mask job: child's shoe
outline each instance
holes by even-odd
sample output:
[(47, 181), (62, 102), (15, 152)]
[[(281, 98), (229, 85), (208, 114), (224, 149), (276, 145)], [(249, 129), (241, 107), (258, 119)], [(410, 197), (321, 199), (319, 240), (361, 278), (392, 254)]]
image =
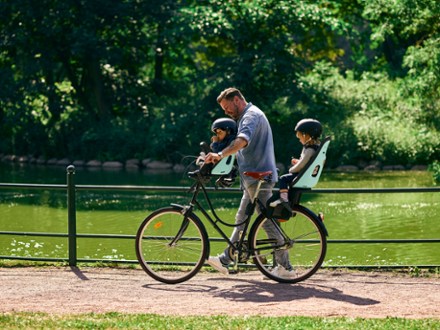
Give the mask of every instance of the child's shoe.
[(288, 201), (285, 201), (281, 199), (279, 199), (274, 201), (269, 204), (270, 207), (275, 207), (279, 205), (281, 205), (285, 208), (290, 212), (292, 213), (293, 211), (290, 206)]

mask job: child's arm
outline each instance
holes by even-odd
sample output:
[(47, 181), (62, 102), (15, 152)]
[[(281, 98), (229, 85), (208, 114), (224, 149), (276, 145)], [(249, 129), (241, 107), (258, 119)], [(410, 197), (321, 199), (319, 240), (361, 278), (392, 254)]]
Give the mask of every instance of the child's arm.
[[(295, 159), (292, 159), (292, 162), (293, 166), (289, 169), (289, 173), (299, 173), (304, 167), (315, 153), (315, 150), (311, 148), (305, 148), (301, 154), (301, 156), (299, 160)], [(296, 161), (295, 163), (293, 162)]]
[(218, 152), (218, 140), (217, 136), (212, 136), (211, 138), (211, 142), (210, 147), (211, 151), (216, 152)]

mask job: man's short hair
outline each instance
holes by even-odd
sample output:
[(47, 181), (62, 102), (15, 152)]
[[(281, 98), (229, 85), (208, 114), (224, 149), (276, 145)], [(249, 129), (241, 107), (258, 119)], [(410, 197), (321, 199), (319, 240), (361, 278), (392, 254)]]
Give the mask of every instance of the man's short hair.
[(228, 100), (228, 101), (232, 100), (235, 96), (237, 96), (241, 99), (244, 100), (244, 98), (241, 92), (237, 88), (231, 87), (222, 91), (218, 97), (217, 98), (217, 102), (219, 103), (224, 99)]

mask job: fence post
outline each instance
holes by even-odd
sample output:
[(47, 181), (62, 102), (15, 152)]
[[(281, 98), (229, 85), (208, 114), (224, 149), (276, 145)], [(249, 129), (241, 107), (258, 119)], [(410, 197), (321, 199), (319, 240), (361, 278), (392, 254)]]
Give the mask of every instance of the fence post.
[(75, 168), (72, 164), (67, 167), (67, 197), (68, 219), (68, 250), (69, 266), (76, 266), (77, 262), (77, 249), (76, 216), (76, 199), (75, 192), (76, 190), (74, 180)]

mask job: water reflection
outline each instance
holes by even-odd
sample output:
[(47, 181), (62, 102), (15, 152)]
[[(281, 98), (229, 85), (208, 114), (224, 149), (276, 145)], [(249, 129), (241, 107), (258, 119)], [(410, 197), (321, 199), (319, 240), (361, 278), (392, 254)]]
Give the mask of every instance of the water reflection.
[[(304, 194), (303, 203), (316, 212), (322, 211), (325, 215), (325, 222), (330, 234), (329, 239), (414, 239), (439, 238), (440, 199), (438, 193), (391, 193), (387, 194)], [(141, 221), (153, 210), (173, 203), (184, 204), (188, 202), (189, 195), (183, 192), (175, 193), (165, 192), (93, 191), (77, 190), (77, 228), (79, 233), (134, 235)], [(66, 192), (50, 190), (8, 189), (0, 191), (0, 231), (15, 231), (67, 233)], [(330, 244), (325, 264), (332, 265), (440, 264), (440, 244), (404, 244)], [(317, 188), (384, 188), (407, 187), (429, 187), (433, 185), (431, 174), (423, 172), (330, 173), (325, 173)], [(191, 182), (183, 174), (167, 172), (90, 170), (85, 168), (76, 170), (75, 183), (85, 185), (136, 185), (159, 186), (189, 186)], [(39, 256), (65, 258), (67, 254), (67, 242), (65, 238), (42, 238), (15, 236), (0, 236), (0, 255)], [(78, 243), (78, 257), (94, 259), (120, 259), (135, 260), (133, 241), (129, 239), (101, 239), (79, 238)], [(62, 167), (17, 166), (0, 164), (0, 182), (44, 183), (65, 184), (67, 171)], [(214, 204), (219, 210), (221, 217), (233, 222), (240, 195), (232, 193), (217, 193), (212, 194)], [(213, 244), (213, 250), (223, 248), (224, 244)], [(210, 235), (218, 236), (209, 227)]]

